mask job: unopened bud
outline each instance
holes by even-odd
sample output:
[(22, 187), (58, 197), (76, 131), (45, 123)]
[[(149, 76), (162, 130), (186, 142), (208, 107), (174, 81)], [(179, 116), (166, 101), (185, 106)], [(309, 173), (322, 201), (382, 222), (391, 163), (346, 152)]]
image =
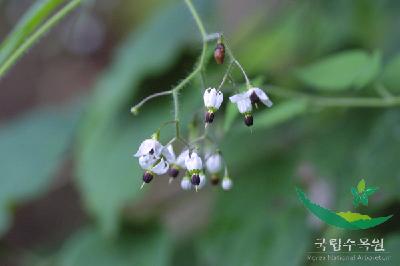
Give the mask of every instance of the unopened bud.
[(225, 47), (223, 43), (222, 42), (218, 42), (216, 47), (214, 51), (214, 58), (217, 64), (222, 64), (224, 63), (225, 53)]

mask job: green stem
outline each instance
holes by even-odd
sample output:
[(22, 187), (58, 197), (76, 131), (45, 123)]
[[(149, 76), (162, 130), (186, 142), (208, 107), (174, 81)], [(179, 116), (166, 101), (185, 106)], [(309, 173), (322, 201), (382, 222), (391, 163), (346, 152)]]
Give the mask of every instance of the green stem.
[(59, 22), (67, 15), (81, 4), (82, 0), (73, 0), (67, 4), (55, 14), (40, 27), (29, 37), (20, 45), (0, 67), (0, 77), (2, 77), (16, 62), (26, 51), (30, 48), (43, 36)]
[(193, 17), (194, 18), (200, 32), (202, 36), (203, 40), (203, 42), (206, 42), (207, 40), (207, 36), (208, 36), (206, 32), (205, 28), (200, 17), (195, 8), (193, 5), (191, 0), (185, 0), (185, 2), (189, 9)]

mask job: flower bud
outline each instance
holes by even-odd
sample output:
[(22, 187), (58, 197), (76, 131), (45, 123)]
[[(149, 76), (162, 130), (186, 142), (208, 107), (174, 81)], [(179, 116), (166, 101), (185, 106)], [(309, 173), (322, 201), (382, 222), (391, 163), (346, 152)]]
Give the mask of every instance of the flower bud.
[(219, 41), (214, 51), (214, 58), (217, 64), (222, 64), (224, 63), (225, 53), (225, 47), (223, 43)]
[(209, 156), (206, 161), (206, 167), (208, 172), (212, 174), (218, 173), (221, 170), (222, 166), (222, 158), (220, 154), (218, 153), (216, 153)]
[(225, 190), (230, 190), (232, 188), (233, 184), (232, 180), (228, 177), (224, 177), (222, 181), (222, 188)]
[(145, 183), (149, 183), (151, 182), (153, 178), (153, 174), (151, 172), (147, 171), (143, 174), (143, 180)]
[(244, 118), (244, 123), (249, 127), (253, 125), (253, 116), (250, 114), (246, 114)]
[(199, 174), (193, 174), (191, 178), (191, 184), (195, 186), (198, 186), (199, 185), (201, 180)]

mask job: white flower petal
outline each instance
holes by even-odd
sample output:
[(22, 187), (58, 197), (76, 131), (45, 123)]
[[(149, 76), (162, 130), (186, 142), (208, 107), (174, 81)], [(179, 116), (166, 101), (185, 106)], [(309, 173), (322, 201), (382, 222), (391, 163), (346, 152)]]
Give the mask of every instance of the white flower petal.
[(213, 106), (217, 109), (219, 109), (223, 101), (223, 93), (220, 91), (218, 91), (216, 97), (215, 106)]
[(215, 153), (208, 157), (206, 161), (206, 167), (208, 171), (208, 172), (213, 174), (217, 173), (221, 170), (222, 166), (222, 158), (220, 154), (219, 153)]
[(193, 187), (192, 186), (191, 182), (189, 178), (186, 177), (182, 179), (181, 182), (181, 188), (184, 190), (189, 190)]
[(188, 154), (188, 155), (185, 160), (185, 163), (187, 170), (191, 171), (194, 170), (201, 170), (202, 168), (202, 161), (201, 159), (196, 152), (191, 153), (193, 154)]
[(252, 107), (251, 100), (248, 98), (244, 98), (246, 99), (242, 99), (242, 100), (237, 102), (237, 105), (239, 112), (243, 114), (243, 113), (247, 113), (252, 111)]
[(162, 175), (166, 173), (168, 171), (169, 167), (169, 166), (168, 162), (164, 161), (163, 157), (158, 164), (154, 166), (151, 170), (152, 172), (158, 175)]
[(200, 180), (200, 182), (198, 186), (198, 189), (200, 189), (204, 187), (206, 183), (206, 176), (202, 173), (199, 174)]
[(211, 88), (207, 88), (209, 89), (206, 89), (203, 96), (204, 104), (206, 107), (210, 107), (211, 105)]
[(142, 169), (147, 170), (152, 167), (155, 162), (156, 164), (157, 158), (155, 156), (148, 154), (144, 155), (139, 157), (139, 163)]
[(186, 169), (185, 160), (188, 156), (189, 155), (189, 151), (190, 150), (186, 149), (185, 150), (181, 152), (181, 153), (178, 157), (175, 162), (175, 166), (176, 165), (183, 169)]

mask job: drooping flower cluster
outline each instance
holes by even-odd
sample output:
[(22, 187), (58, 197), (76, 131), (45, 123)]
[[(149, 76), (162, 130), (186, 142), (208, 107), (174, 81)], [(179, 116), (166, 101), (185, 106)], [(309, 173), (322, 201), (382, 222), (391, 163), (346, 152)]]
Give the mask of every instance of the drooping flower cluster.
[[(208, 177), (212, 185), (216, 185), (220, 184), (224, 190), (228, 190), (233, 187), (233, 183), (229, 176), (226, 163), (218, 149), (218, 141), (221, 137), (218, 131), (218, 127), (215, 127), (215, 135), (206, 127), (214, 122), (217, 111), (221, 108), (224, 100), (224, 96), (221, 89), (227, 79), (229, 80), (232, 67), (236, 65), (243, 75), (246, 83), (246, 90), (229, 97), (230, 102), (236, 104), (239, 111), (244, 117), (244, 124), (248, 126), (253, 126), (253, 107), (257, 107), (261, 103), (268, 107), (272, 107), (273, 103), (262, 89), (252, 86), (250, 81), (242, 66), (234, 57), (227, 44), (225, 45), (221, 34), (213, 34), (213, 39), (218, 38), (217, 44), (214, 53), (214, 58), (217, 64), (222, 65), (225, 60), (225, 54), (229, 57), (230, 63), (222, 80), (218, 88), (208, 87), (204, 92), (203, 97), (204, 105), (206, 110), (204, 119), (205, 125), (204, 132), (200, 132), (199, 127), (197, 127), (197, 115), (194, 115), (193, 122), (189, 130), (189, 139), (187, 140), (181, 136), (179, 113), (179, 92), (190, 79), (186, 79), (173, 89), (162, 93), (158, 93), (147, 97), (136, 105), (131, 108), (132, 113), (137, 114), (140, 107), (149, 100), (156, 97), (166, 95), (172, 95), (174, 106), (174, 120), (164, 123), (152, 137), (143, 141), (138, 150), (134, 156), (138, 158), (140, 166), (144, 170), (143, 179), (143, 185), (152, 181), (155, 176), (162, 176), (168, 174), (170, 183), (180, 176), (181, 178), (180, 185), (183, 190), (200, 189), (206, 185)], [(176, 131), (175, 137), (164, 146), (159, 141), (159, 135), (162, 127), (167, 124), (175, 123)], [(179, 141), (184, 147), (180, 154), (177, 156), (172, 145), (175, 141)], [(208, 150), (211, 146), (213, 150), (210, 153)]]
[[(248, 126), (253, 126), (253, 117), (252, 115), (253, 105), (257, 106), (260, 103), (262, 103), (268, 107), (272, 107), (273, 103), (272, 102), (264, 91), (259, 88), (254, 87), (250, 87), (247, 91), (240, 93), (234, 95), (229, 98), (231, 102), (236, 104), (240, 113), (244, 115), (244, 123)], [(215, 113), (220, 107), (223, 101), (223, 93), (215, 88), (209, 88), (205, 90), (203, 97), (205, 106), (207, 110), (205, 117), (205, 121), (206, 125), (213, 122)]]
[[(171, 144), (164, 146), (156, 139), (152, 138), (142, 142), (138, 150), (134, 156), (138, 158), (140, 166), (145, 171), (143, 175), (143, 184), (151, 182), (155, 175), (161, 176), (168, 173), (171, 178), (171, 181), (180, 175), (181, 169), (184, 174), (181, 181), (181, 188), (185, 190), (189, 190), (193, 188), (200, 189), (204, 187), (206, 183), (206, 177), (205, 173), (209, 173), (211, 176), (211, 184), (216, 185), (219, 183), (219, 178), (223, 164), (223, 160), (219, 152), (217, 152), (205, 156), (205, 169), (203, 166), (203, 161), (196, 151), (187, 149), (184, 149), (177, 157)], [(232, 185), (231, 180), (226, 173), (223, 178), (222, 187), (225, 191), (231, 189)]]

